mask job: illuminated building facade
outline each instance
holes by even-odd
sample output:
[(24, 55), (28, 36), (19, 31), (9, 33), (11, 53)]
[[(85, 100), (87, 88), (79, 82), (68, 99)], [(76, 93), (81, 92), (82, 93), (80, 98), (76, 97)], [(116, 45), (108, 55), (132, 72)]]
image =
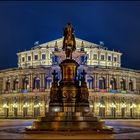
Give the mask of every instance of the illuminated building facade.
[[(73, 54), (73, 59), (75, 59), (78, 63), (80, 65), (78, 70), (79, 74), (84, 68), (87, 73), (86, 80), (90, 95), (90, 109), (98, 116), (102, 118), (140, 118), (140, 71), (123, 68), (121, 66), (121, 54), (122, 53), (108, 50), (102, 43), (96, 44), (83, 40), (76, 38), (76, 50)], [(61, 79), (60, 69), (59, 65), (61, 61), (65, 59), (65, 55), (62, 46), (63, 38), (61, 38), (56, 40), (42, 44), (36, 44), (31, 50), (17, 53), (18, 59), (18, 67), (10, 69), (2, 70), (0, 72), (0, 118), (35, 118), (38, 116), (46, 115), (44, 114), (48, 111), (49, 95), (50, 89), (52, 81), (52, 71), (55, 69), (58, 73), (58, 78)], [(76, 78), (80, 80), (80, 76), (78, 74)]]

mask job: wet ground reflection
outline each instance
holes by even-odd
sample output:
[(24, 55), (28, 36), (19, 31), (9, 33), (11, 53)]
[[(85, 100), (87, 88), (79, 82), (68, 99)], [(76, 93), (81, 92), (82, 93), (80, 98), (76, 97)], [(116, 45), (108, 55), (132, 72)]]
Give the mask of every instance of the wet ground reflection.
[(67, 132), (63, 132), (59, 133), (59, 132), (52, 133), (34, 134), (26, 134), (24, 133), (24, 129), (27, 125), (28, 126), (32, 125), (33, 120), (0, 120), (0, 139), (140, 139), (140, 120), (106, 120), (106, 124), (109, 126), (113, 126), (115, 129), (116, 134), (102, 134), (84, 133), (79, 133), (73, 132), (75, 133)]

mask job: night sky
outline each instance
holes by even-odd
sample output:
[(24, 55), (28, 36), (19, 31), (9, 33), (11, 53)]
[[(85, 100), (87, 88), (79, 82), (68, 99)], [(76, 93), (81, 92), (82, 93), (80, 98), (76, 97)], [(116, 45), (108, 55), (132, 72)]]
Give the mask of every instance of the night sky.
[(91, 1), (88, 2), (84, 1), (70, 1), (64, 2), (46, 1), (38, 2), (40, 1), (20, 2), (17, 1), (13, 2), (2, 2), (1, 0), (0, 5), (0, 69), (4, 69), (8, 68), (17, 67), (17, 57), (16, 53), (20, 50), (21, 51), (28, 50), (34, 46), (34, 42), (37, 41), (43, 43), (62, 37), (63, 33), (63, 29), (68, 22), (72, 23), (75, 30), (75, 36), (82, 39), (96, 43), (99, 43), (99, 41), (103, 41), (106, 47), (111, 50), (119, 51), (123, 53), (122, 60), (122, 67), (140, 70), (140, 1), (134, 1), (115, 2)]

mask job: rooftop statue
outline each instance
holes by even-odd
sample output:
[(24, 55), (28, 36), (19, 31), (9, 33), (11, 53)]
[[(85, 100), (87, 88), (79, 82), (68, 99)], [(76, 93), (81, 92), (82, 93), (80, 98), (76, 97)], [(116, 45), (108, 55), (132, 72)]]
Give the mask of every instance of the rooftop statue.
[(63, 32), (64, 37), (63, 44), (63, 48), (61, 48), (65, 51), (66, 57), (67, 58), (71, 58), (72, 60), (72, 52), (75, 51), (76, 47), (75, 37), (74, 34), (74, 30), (71, 24), (72, 23), (68, 23), (64, 30), (64, 34)]

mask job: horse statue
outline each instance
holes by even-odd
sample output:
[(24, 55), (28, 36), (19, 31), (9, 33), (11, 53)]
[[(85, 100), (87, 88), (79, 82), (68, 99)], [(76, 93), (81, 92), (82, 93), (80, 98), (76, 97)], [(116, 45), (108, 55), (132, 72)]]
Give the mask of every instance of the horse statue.
[(63, 44), (63, 48), (61, 48), (65, 51), (66, 57), (67, 58), (71, 58), (72, 60), (72, 52), (76, 50), (76, 45), (74, 33), (74, 30), (71, 24), (69, 23), (68, 23), (64, 30), (64, 35), (63, 33), (64, 37)]

